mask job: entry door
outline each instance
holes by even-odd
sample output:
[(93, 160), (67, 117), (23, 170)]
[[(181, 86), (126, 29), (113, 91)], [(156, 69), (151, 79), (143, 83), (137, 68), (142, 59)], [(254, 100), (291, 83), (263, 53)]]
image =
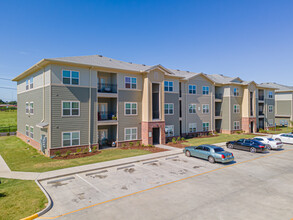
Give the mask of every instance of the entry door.
[(153, 128), (153, 144), (160, 144), (160, 128)]
[(107, 103), (99, 103), (98, 106), (99, 118), (102, 120), (106, 120), (107, 118), (107, 114), (108, 108)]
[(250, 132), (253, 133), (254, 131), (254, 122), (251, 122), (250, 125)]
[(98, 140), (100, 144), (103, 140), (109, 139), (108, 138), (108, 130), (106, 129), (100, 129), (102, 130), (98, 130)]

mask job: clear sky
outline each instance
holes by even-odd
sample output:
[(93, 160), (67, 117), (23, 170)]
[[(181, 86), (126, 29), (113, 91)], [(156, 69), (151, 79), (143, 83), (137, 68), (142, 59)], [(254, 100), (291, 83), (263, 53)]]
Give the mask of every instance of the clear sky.
[(170, 1), (151, 0), (147, 1), (107, 0), (92, 1), (36, 0), (8, 1), (0, 0), (0, 99), (8, 100), (16, 99), (16, 91), (2, 88), (7, 87), (16, 88), (16, 84), (2, 78), (11, 79), (19, 74), (43, 58), (100, 54), (120, 60), (151, 65), (160, 64), (170, 68), (215, 74), (224, 74), (230, 76), (238, 76), (244, 80), (253, 80), (257, 83), (271, 81), (293, 86), (293, 0), (189, 0)]

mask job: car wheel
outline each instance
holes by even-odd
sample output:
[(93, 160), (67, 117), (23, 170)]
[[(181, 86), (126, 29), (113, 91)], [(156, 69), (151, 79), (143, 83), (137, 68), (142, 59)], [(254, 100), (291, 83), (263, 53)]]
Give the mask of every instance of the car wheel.
[(214, 157), (210, 156), (209, 155), (208, 160), (210, 163), (215, 163), (215, 161)]
[(252, 153), (256, 153), (256, 148), (252, 147), (250, 149), (251, 154)]
[(231, 149), (233, 149), (233, 144), (228, 144), (228, 148)]
[(267, 148), (268, 150), (272, 150), (271, 144), (270, 146), (268, 143)]
[(191, 156), (190, 150), (189, 152), (188, 149), (185, 153), (186, 156), (189, 157)]

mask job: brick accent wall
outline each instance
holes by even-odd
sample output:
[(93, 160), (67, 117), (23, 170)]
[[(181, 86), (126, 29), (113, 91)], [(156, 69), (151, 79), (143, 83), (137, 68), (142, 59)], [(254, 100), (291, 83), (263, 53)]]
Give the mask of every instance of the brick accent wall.
[[(72, 151), (70, 152), (75, 153), (77, 149), (82, 149), (81, 151), (86, 148), (88, 149), (89, 147), (89, 145), (82, 145), (80, 146), (74, 146), (70, 147), (72, 146), (67, 147), (53, 148), (49, 149), (49, 156), (51, 156), (55, 155), (56, 151), (60, 151), (61, 154), (65, 154), (68, 151)], [(98, 144), (95, 144), (91, 145), (91, 147), (96, 146), (97, 148), (98, 149), (99, 149)]]
[(250, 123), (253, 122), (253, 127), (254, 125), (253, 131), (256, 132), (257, 130), (257, 121), (255, 117), (242, 117), (242, 130), (246, 133), (251, 133), (250, 128)]
[(39, 151), (41, 150), (41, 147), (40, 143), (33, 139), (17, 131), (16, 134), (16, 136), (23, 140), (25, 142), (33, 147)]
[[(142, 126), (141, 130), (142, 134), (141, 133), (142, 140), (142, 144), (146, 145), (153, 144), (153, 128), (160, 128), (160, 142), (161, 144), (165, 144), (166, 143), (165, 134), (165, 121), (160, 121), (156, 122), (142, 122)], [(152, 137), (149, 137), (149, 132), (152, 132)]]

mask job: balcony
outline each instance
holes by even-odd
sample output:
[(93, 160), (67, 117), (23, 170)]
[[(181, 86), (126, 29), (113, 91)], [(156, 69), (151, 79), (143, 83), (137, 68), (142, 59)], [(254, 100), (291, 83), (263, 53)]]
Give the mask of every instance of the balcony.
[(216, 110), (215, 113), (215, 119), (222, 119), (222, 111)]
[(109, 112), (103, 111), (99, 111), (97, 114), (98, 124), (100, 125), (104, 125), (117, 124), (117, 113), (115, 112)]
[(261, 116), (259, 117), (264, 116), (264, 112), (263, 111), (259, 111), (259, 116)]
[(260, 101), (264, 101), (264, 95), (259, 95), (258, 100)]
[(221, 93), (216, 93), (215, 96), (215, 101), (218, 102), (222, 102), (223, 94)]
[(98, 83), (97, 88), (98, 93), (98, 97), (102, 97), (117, 98), (117, 84), (100, 83)]

